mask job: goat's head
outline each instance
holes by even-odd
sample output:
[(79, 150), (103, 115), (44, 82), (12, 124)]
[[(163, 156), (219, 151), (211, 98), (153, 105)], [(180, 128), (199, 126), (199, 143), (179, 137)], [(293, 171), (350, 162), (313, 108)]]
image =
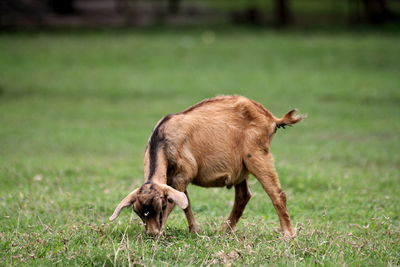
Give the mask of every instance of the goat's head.
[(145, 225), (147, 233), (153, 235), (160, 234), (165, 224), (167, 215), (166, 210), (168, 205), (177, 204), (180, 208), (185, 209), (188, 205), (188, 200), (185, 194), (167, 185), (147, 182), (139, 188), (133, 191), (120, 202), (116, 208), (113, 214), (109, 219), (112, 221), (118, 217), (122, 209), (126, 207), (132, 206), (134, 212), (141, 218)]

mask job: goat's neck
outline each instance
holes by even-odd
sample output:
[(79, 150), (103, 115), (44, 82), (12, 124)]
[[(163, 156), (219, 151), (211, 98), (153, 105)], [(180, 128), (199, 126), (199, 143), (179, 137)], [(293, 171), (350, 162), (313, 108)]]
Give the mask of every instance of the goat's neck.
[(151, 182), (161, 184), (167, 184), (167, 176), (165, 175), (154, 175), (154, 176), (146, 181), (147, 182)]

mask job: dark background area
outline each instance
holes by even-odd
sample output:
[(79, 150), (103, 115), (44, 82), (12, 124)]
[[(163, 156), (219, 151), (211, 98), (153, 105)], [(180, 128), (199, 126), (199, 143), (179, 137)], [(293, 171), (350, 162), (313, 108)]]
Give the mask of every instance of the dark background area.
[(283, 0), (273, 0), (265, 1), (255, 0), (221, 1), (197, 0), (104, 0), (1, 0), (0, 13), (0, 28), (6, 29), (69, 28), (92, 27), (134, 27), (169, 25), (190, 25), (213, 24), (256, 25), (260, 27), (277, 27), (300, 26), (307, 27), (340, 25), (341, 26), (376, 25), (399, 24), (400, 0), (299, 0), (295, 1)]

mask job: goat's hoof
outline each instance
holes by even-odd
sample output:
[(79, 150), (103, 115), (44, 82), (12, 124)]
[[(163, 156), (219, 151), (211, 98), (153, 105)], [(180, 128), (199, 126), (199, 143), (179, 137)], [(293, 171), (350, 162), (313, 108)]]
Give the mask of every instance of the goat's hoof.
[(223, 233), (227, 233), (232, 232), (232, 229), (228, 226), (225, 225), (221, 227), (219, 231)]
[(284, 235), (283, 239), (286, 241), (288, 241), (293, 238), (296, 237), (296, 233), (294, 232), (285, 232)]
[(196, 233), (196, 234), (201, 232), (201, 228), (197, 225), (194, 225), (189, 227), (189, 232), (192, 233)]
[(236, 226), (231, 226), (230, 224), (226, 223), (220, 228), (220, 232), (222, 232), (229, 233), (234, 231), (234, 227)]

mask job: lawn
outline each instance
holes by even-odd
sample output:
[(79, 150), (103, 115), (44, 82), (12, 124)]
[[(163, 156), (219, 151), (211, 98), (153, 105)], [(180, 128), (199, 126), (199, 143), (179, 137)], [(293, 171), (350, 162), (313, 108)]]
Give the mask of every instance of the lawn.
[[(1, 33), (0, 41), (0, 265), (134, 265), (264, 265), (391, 266), (400, 265), (400, 36), (397, 32), (355, 31), (283, 31), (227, 28), (214, 31), (204, 29), (158, 30), (121, 30), (70, 32)], [(195, 216), (203, 231), (198, 235), (188, 233), (184, 213), (177, 208), (171, 214), (165, 235), (158, 238), (146, 236), (139, 219), (126, 209), (116, 221), (110, 223), (108, 219), (120, 199), (143, 182), (143, 152), (154, 125), (164, 115), (177, 112), (205, 98), (221, 94), (241, 94), (262, 103), (278, 117), (295, 106), (309, 116), (305, 121), (277, 133), (271, 147), (283, 188), (288, 195), (288, 208), (297, 231), (297, 237), (286, 243), (279, 231), (278, 218), (269, 199), (254, 177), (250, 180), (253, 195), (235, 232), (227, 235), (218, 231), (233, 205), (233, 190), (222, 188), (206, 189), (194, 186), (188, 188)]]

